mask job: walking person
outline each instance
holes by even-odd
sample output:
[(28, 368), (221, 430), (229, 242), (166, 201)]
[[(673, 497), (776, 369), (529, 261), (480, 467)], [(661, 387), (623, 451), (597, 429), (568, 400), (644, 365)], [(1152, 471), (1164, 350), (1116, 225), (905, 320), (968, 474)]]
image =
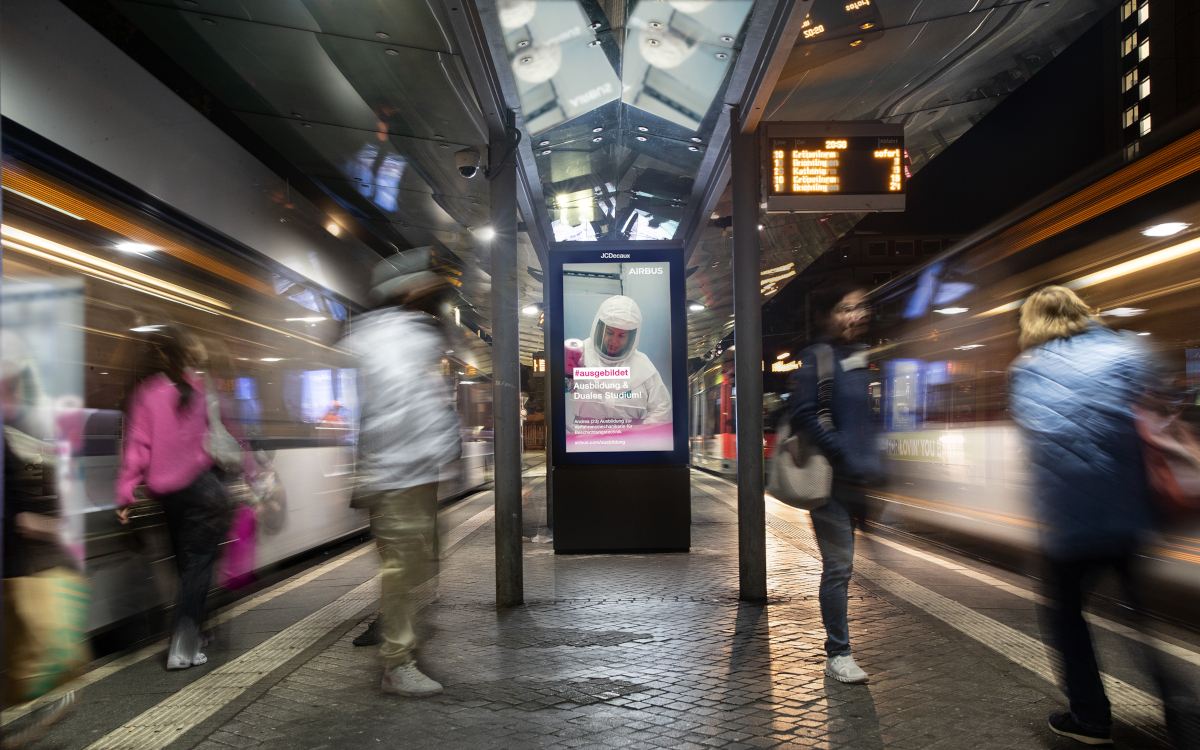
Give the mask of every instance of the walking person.
[(123, 450), (116, 488), (119, 522), (128, 524), (135, 490), (141, 484), (161, 504), (179, 578), (179, 590), (174, 627), (168, 651), (167, 670), (183, 669), (206, 663), (200, 631), (204, 619), (206, 601), (220, 544), (226, 537), (232, 517), (232, 504), (222, 483), (222, 476), (207, 448), (211, 429), (204, 377), (194, 371), (195, 349), (191, 338), (182, 330), (169, 325), (149, 335), (147, 353), (138, 371), (143, 378), (131, 395), (126, 411)]
[[(848, 586), (853, 570), (854, 538), (851, 517), (857, 503), (855, 489), (846, 485), (863, 485), (878, 481), (882, 474), (869, 398), (870, 373), (866, 368), (865, 347), (856, 342), (865, 335), (869, 312), (864, 289), (854, 284), (842, 284), (814, 293), (812, 303), (821, 335), (801, 353), (792, 400), (791, 432), (803, 437), (826, 457), (833, 470), (832, 492), (825, 504), (810, 513), (822, 560), (819, 602), (827, 637), (825, 644), (827, 659), (825, 675), (844, 683), (865, 683), (869, 675), (857, 665), (852, 655), (848, 619)], [(832, 391), (827, 398), (828, 414), (819, 395), (818, 357), (832, 355)]]
[(437, 489), (441, 468), (461, 455), (460, 426), (440, 369), (445, 347), (435, 319), (429, 314), (450, 287), (445, 279), (433, 271), (431, 248), (416, 248), (380, 261), (373, 274), (370, 299), (375, 309), (357, 319), (354, 330), (342, 343), (356, 358), (363, 394), (359, 435), (358, 484), (351, 506), (370, 509), (370, 525), (382, 560), (380, 613), (373, 632), (359, 636), (366, 642), (380, 638), (384, 672), (381, 688), (386, 693), (415, 697), (439, 694), (443, 686), (418, 670), (413, 653), (417, 643), (409, 594), (436, 555)]
[[(1071, 289), (1054, 285), (1032, 293), (1020, 309), (1020, 345), (1023, 350), (1011, 367), (1011, 413), (1024, 435), (1034, 479), (1033, 500), (1040, 521), (1049, 608), (1043, 619), (1049, 642), (1061, 655), (1061, 674), (1071, 710), (1049, 715), (1051, 731), (1089, 745), (1112, 744), (1112, 712), (1082, 609), (1086, 590), (1104, 572), (1116, 573), (1130, 602), (1137, 606), (1136, 561), (1138, 549), (1154, 529), (1142, 449), (1132, 407), (1154, 381), (1148, 352), (1131, 337), (1108, 329)], [(1150, 648), (1145, 652), (1164, 698), (1168, 728), (1178, 749), (1200, 747), (1200, 733), (1195, 696), (1190, 696), (1181, 681), (1166, 672)]]

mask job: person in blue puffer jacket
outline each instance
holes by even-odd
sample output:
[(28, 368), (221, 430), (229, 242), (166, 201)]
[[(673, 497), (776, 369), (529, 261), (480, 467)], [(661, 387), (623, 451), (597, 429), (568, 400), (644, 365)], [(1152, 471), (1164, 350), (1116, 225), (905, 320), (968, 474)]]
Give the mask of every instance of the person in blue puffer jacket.
[[(1061, 669), (1071, 711), (1052, 714), (1048, 722), (1055, 733), (1089, 744), (1111, 744), (1111, 711), (1082, 609), (1085, 592), (1097, 575), (1109, 569), (1118, 575), (1130, 599), (1136, 603), (1134, 562), (1139, 545), (1153, 533), (1153, 516), (1142, 451), (1132, 407), (1157, 378), (1148, 352), (1132, 336), (1108, 329), (1071, 289), (1051, 285), (1028, 296), (1020, 311), (1020, 345), (1023, 351), (1011, 366), (1011, 416), (1024, 434), (1033, 481), (1033, 503), (1040, 523), (1049, 607), (1043, 620), (1048, 639), (1062, 656)], [(1183, 687), (1155, 664), (1157, 680), (1167, 699), (1168, 726), (1179, 748), (1196, 746), (1195, 726), (1187, 727), (1196, 701), (1185, 697)]]
[[(814, 292), (812, 309), (823, 332), (800, 356), (801, 366), (794, 377), (796, 386), (790, 398), (793, 408), (790, 425), (793, 434), (802, 435), (828, 459), (834, 471), (832, 495), (825, 504), (810, 513), (822, 560), (822, 576), (819, 591), (819, 602), (826, 633), (826, 675), (844, 683), (864, 683), (869, 677), (852, 658), (848, 621), (848, 586), (853, 570), (854, 537), (851, 516), (857, 494), (845, 485), (877, 483), (883, 472), (869, 400), (871, 372), (867, 368), (866, 348), (857, 342), (865, 333), (869, 315), (864, 288), (850, 283)], [(817, 349), (820, 345), (833, 348), (833, 386), (829, 404), (832, 430), (822, 426), (819, 416)]]

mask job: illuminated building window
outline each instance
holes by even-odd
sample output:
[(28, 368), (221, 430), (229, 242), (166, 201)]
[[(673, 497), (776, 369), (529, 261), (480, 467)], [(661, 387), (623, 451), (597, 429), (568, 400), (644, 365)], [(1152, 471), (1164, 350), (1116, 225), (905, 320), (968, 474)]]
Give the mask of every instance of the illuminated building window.
[(1121, 54), (1124, 56), (1131, 54), (1134, 50), (1137, 44), (1137, 37), (1136, 33), (1132, 33), (1122, 41)]
[(1149, 17), (1149, 3), (1144, 3), (1138, 12), (1138, 16), (1137, 21), (1138, 25), (1145, 24)]
[(1139, 99), (1144, 99), (1150, 95), (1150, 78), (1148, 77), (1140, 83), (1139, 90)]
[(1148, 134), (1151, 130), (1151, 117), (1152, 116), (1148, 115), (1140, 121), (1140, 135), (1144, 135)]
[(1123, 115), (1123, 127), (1127, 128), (1138, 122), (1138, 106), (1134, 104), (1134, 106), (1126, 110)]
[(1122, 91), (1126, 92), (1132, 89), (1137, 83), (1137, 71), (1134, 69), (1125, 74), (1122, 80)]
[(1136, 4), (1135, 0), (1126, 0), (1121, 7), (1121, 19), (1125, 20), (1134, 14), (1136, 8)]
[(1139, 61), (1143, 61), (1149, 57), (1150, 43), (1148, 39), (1138, 47), (1138, 57)]

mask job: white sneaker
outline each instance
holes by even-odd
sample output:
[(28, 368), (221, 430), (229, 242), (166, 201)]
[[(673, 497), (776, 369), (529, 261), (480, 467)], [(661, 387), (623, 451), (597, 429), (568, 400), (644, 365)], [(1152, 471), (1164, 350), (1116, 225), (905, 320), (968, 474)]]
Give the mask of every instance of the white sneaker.
[(843, 683), (856, 684), (868, 682), (869, 677), (856, 663), (850, 654), (828, 657), (825, 669), (825, 675)]
[(443, 692), (443, 686), (419, 671), (415, 661), (411, 661), (405, 664), (389, 669), (385, 669), (381, 687), (384, 693), (399, 695), (409, 697), (422, 697), (436, 695)]

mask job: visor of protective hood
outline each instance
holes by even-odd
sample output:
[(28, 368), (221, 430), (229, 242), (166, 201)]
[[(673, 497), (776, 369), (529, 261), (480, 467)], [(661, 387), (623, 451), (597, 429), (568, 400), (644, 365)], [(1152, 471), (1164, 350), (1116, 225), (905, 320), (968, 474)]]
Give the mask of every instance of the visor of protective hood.
[(637, 329), (620, 329), (609, 326), (602, 321), (597, 321), (593, 339), (594, 348), (601, 355), (610, 359), (620, 359), (627, 355), (634, 347), (637, 337)]

